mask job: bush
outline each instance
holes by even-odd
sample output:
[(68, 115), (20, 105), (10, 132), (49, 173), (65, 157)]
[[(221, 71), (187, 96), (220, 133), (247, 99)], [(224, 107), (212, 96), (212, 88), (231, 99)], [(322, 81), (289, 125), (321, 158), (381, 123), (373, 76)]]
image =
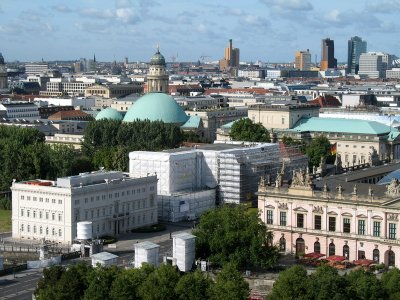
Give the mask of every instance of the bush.
[(135, 229), (132, 229), (131, 232), (136, 233), (144, 233), (157, 232), (164, 231), (166, 229), (165, 225), (161, 224), (155, 224), (155, 225), (143, 227)]
[(104, 245), (116, 243), (117, 242), (117, 238), (113, 236), (102, 236), (99, 238), (103, 240), (103, 243)]

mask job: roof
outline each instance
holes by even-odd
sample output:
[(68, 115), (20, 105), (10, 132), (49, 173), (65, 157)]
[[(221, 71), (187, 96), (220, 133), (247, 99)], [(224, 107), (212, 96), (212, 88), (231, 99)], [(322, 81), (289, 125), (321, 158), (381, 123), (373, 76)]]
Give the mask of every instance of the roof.
[(148, 241), (144, 241), (144, 242), (134, 244), (135, 248), (147, 249), (147, 250), (149, 249), (158, 248), (161, 246), (159, 245)]
[(221, 128), (226, 129), (231, 129), (231, 128), (235, 122), (239, 121), (239, 120), (243, 119), (242, 117), (241, 119), (235, 120), (221, 126)]
[(201, 118), (198, 116), (190, 116), (186, 123), (181, 126), (182, 129), (187, 129), (192, 128), (196, 129), (200, 127)]
[(324, 95), (326, 96), (321, 96), (311, 101), (308, 101), (309, 104), (313, 104), (318, 105), (321, 107), (337, 107), (341, 106), (341, 104), (339, 100), (335, 97), (330, 95)]
[(122, 120), (123, 118), (121, 114), (116, 109), (109, 107), (105, 109), (104, 109), (96, 116), (96, 120), (106, 119), (115, 120)]
[(108, 252), (99, 252), (101, 253), (94, 254), (90, 257), (99, 260), (106, 261), (118, 258), (118, 256)]
[(153, 56), (150, 61), (150, 65), (164, 65), (164, 66), (166, 65), (164, 56), (158, 51), (160, 50), (157, 50), (157, 51)]
[(380, 180), (379, 180), (377, 184), (380, 185), (385, 185), (391, 183), (392, 179), (396, 179), (400, 180), (400, 169), (396, 169), (398, 170), (393, 171), (386, 175)]
[(187, 122), (189, 118), (184, 111), (171, 96), (163, 93), (148, 93), (137, 100), (129, 109), (124, 117), (123, 121), (128, 122), (132, 122), (138, 120), (163, 121), (165, 123), (172, 123), (181, 125)]
[(72, 118), (78, 118), (78, 117), (82, 118), (86, 118), (90, 117), (90, 115), (80, 110), (70, 110), (68, 111), (60, 111), (53, 114), (48, 117), (49, 120), (54, 119), (60, 120)]
[(172, 234), (173, 238), (177, 238), (185, 240), (190, 240), (195, 238), (197, 237), (193, 235), (185, 232), (179, 232), (181, 233)]
[(341, 118), (326, 118), (313, 117), (309, 118), (301, 118), (295, 125), (291, 130), (301, 132), (308, 131), (340, 133), (367, 134), (377, 135), (390, 133), (393, 129), (388, 126), (379, 123), (374, 121), (358, 120), (347, 119)]

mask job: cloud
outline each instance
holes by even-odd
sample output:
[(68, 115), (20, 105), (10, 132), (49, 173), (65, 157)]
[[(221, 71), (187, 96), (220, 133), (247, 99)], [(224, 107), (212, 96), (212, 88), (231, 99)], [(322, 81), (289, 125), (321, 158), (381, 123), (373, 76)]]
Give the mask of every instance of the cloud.
[(124, 23), (128, 23), (133, 24), (139, 21), (140, 20), (139, 16), (135, 13), (133, 9), (129, 8), (118, 8), (115, 13), (118, 20)]
[(371, 13), (394, 14), (392, 13), (395, 13), (400, 12), (400, 0), (381, 0), (373, 2), (371, 1), (366, 4), (366, 10)]
[(85, 9), (81, 9), (79, 13), (83, 16), (91, 17), (95, 18), (106, 19), (114, 18), (115, 16), (115, 12), (109, 9), (101, 10), (94, 8), (83, 8)]
[(51, 7), (54, 10), (61, 13), (70, 13), (75, 12), (75, 10), (63, 4), (57, 4), (59, 5), (55, 5)]
[(74, 24), (75, 28), (79, 30), (80, 31), (85, 31), (91, 33), (95, 33), (104, 34), (109, 33), (109, 29), (110, 27), (102, 23), (85, 22), (81, 23), (82, 22), (78, 22)]
[(263, 3), (272, 9), (278, 11), (309, 11), (313, 9), (312, 5), (309, 1), (305, 0), (261, 0), (262, 4)]
[(242, 24), (249, 25), (256, 25), (264, 27), (268, 27), (270, 24), (269, 20), (267, 18), (256, 15), (247, 14), (242, 18), (241, 18), (239, 22)]

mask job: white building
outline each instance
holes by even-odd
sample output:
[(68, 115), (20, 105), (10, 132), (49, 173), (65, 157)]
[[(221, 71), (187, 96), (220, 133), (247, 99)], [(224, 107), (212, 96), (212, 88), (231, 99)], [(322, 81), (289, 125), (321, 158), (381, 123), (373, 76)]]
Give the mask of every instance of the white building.
[(28, 76), (33, 75), (39, 75), (43, 73), (45, 73), (49, 71), (48, 64), (46, 63), (33, 63), (29, 64), (26, 64), (25, 67), (25, 72)]
[(40, 118), (38, 107), (32, 103), (28, 102), (10, 102), (8, 103), (4, 103), (0, 104), (0, 111), (1, 111), (5, 112), (6, 118)]
[(363, 75), (373, 79), (380, 78), (385, 78), (386, 74), (386, 70), (390, 69), (392, 62), (391, 55), (381, 52), (367, 52), (369, 53), (364, 53), (360, 55), (359, 64), (359, 70), (358, 74), (361, 76)]
[(76, 107), (78, 106), (83, 108), (84, 109), (89, 109), (95, 106), (95, 99), (93, 98), (83, 97), (61, 98), (43, 98), (38, 97), (34, 98), (34, 103), (39, 106), (72, 106)]
[(148, 176), (133, 178), (121, 172), (100, 170), (90, 173), (85, 173), (75, 176), (58, 178), (57, 181), (39, 180), (34, 180), (19, 182), (13, 182), (11, 189), (12, 193), (12, 237), (18, 239), (26, 239), (33, 240), (43, 238), (63, 243), (70, 243), (77, 237), (77, 221), (91, 221), (93, 225), (93, 236), (112, 235), (117, 235), (135, 228), (157, 224), (157, 207), (156, 203), (157, 185), (157, 176)]

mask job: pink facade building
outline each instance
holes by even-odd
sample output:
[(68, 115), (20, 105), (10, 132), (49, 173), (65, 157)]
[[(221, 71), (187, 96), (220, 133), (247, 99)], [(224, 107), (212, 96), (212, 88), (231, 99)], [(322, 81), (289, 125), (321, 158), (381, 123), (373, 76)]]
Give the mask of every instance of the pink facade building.
[(275, 183), (271, 186), (264, 180), (260, 181), (258, 207), (261, 212), (261, 219), (274, 234), (274, 243), (278, 245), (282, 253), (298, 255), (314, 252), (318, 252), (327, 256), (336, 255), (343, 256), (350, 261), (364, 258), (373, 260), (377, 263), (384, 263), (388, 266), (400, 266), (400, 235), (399, 231), (400, 197), (400, 185), (398, 179), (393, 179), (386, 185), (374, 184), (391, 170), (400, 167), (397, 165), (375, 167), (347, 174), (331, 176), (312, 181), (309, 174), (301, 170), (293, 173), (293, 177), (289, 184), (284, 184), (278, 175)]

